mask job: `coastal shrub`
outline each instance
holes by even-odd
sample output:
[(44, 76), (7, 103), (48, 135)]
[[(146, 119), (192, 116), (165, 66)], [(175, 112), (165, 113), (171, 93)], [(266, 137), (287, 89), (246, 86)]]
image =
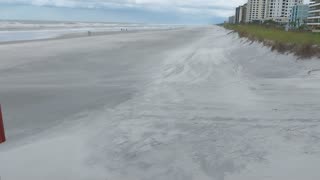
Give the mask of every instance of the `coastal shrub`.
[(295, 51), (295, 54), (303, 58), (309, 58), (313, 56), (319, 56), (319, 52), (320, 50), (319, 48), (314, 46), (311, 44), (304, 44), (299, 46), (298, 46)]
[(287, 32), (282, 29), (270, 27), (267, 27), (263, 25), (251, 24), (245, 24), (238, 25), (230, 24), (224, 27), (231, 29), (239, 33), (239, 37), (245, 37), (252, 41), (257, 41), (261, 42), (265, 45), (270, 46), (273, 51), (276, 50), (281, 53), (288, 52), (292, 52), (297, 55), (303, 58), (314, 56), (320, 54), (320, 33), (316, 33), (296, 31), (291, 31)]
[(290, 51), (291, 47), (287, 44), (283, 43), (284, 42), (275, 41), (273, 44), (271, 49), (273, 50), (271, 51), (278, 51), (280, 53), (284, 53), (288, 51)]

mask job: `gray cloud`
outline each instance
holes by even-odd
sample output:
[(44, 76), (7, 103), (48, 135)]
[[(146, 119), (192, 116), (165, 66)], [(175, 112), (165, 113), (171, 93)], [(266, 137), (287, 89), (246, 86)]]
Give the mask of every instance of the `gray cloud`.
[(178, 13), (190, 14), (205, 15), (224, 17), (229, 15), (234, 12), (233, 8), (245, 2), (247, 0), (0, 0), (0, 2), (4, 3), (25, 4), (29, 4), (39, 6), (46, 6), (69, 7), (94, 8), (142, 8), (147, 10), (156, 11), (175, 11)]

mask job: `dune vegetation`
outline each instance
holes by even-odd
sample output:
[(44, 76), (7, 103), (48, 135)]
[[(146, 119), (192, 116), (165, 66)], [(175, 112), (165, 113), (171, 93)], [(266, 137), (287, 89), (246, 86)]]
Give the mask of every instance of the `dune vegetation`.
[(238, 25), (234, 24), (225, 24), (224, 26), (225, 28), (233, 30), (238, 33), (240, 37), (244, 37), (249, 39), (249, 40), (261, 42), (275, 50), (281, 53), (291, 52), (298, 56), (302, 58), (308, 58), (314, 56), (320, 56), (320, 33), (315, 33), (303, 31), (286, 31), (282, 28), (271, 26), (252, 24), (242, 24)]

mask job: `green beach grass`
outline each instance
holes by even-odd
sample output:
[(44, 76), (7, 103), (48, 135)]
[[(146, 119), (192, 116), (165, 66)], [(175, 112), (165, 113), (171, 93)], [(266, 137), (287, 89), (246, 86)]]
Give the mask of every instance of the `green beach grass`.
[(288, 32), (278, 28), (269, 27), (258, 25), (235, 25), (227, 24), (226, 28), (234, 30), (240, 33), (248, 33), (254, 36), (258, 39), (264, 39), (281, 42), (285, 43), (298, 44), (313, 44), (320, 45), (320, 33), (304, 32), (296, 32), (288, 31)]
[(317, 56), (319, 55), (320, 39), (320, 33), (305, 32), (287, 31), (279, 28), (263, 26), (264, 25), (243, 24), (239, 25), (231, 24), (225, 24), (224, 27), (231, 30), (238, 32), (240, 37), (245, 37), (251, 40), (255, 40), (263, 43), (272, 47), (272, 50), (277, 50), (280, 52), (285, 52), (290, 51), (301, 57), (306, 57)]

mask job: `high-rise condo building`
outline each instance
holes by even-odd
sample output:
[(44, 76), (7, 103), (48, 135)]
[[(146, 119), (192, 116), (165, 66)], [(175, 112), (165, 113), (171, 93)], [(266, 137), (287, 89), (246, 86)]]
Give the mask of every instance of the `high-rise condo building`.
[(310, 27), (314, 30), (312, 31), (320, 31), (320, 0), (310, 0), (309, 11), (308, 23), (307, 23), (309, 27)]
[(247, 14), (247, 4), (245, 4), (236, 8), (235, 21), (236, 24), (243, 23), (245, 22)]
[(289, 22), (289, 18), (291, 14), (291, 10), (293, 6), (301, 4), (303, 4), (303, 0), (268, 0), (266, 10), (266, 19), (270, 19), (276, 21), (276, 22), (285, 23)]
[(228, 23), (231, 24), (235, 24), (235, 16), (230, 16), (228, 19)]
[(290, 14), (289, 23), (290, 27), (297, 28), (304, 24), (306, 24), (306, 21), (308, 17), (309, 5), (305, 4), (300, 4), (292, 7)]
[(267, 0), (248, 0), (247, 7), (247, 11), (246, 22), (261, 21), (265, 18), (266, 14), (266, 10)]
[(292, 7), (299, 4), (303, 4), (303, 0), (248, 0), (247, 9), (247, 17), (246, 22), (260, 21), (267, 20), (273, 20), (277, 22), (284, 23), (290, 22), (289, 21), (289, 19)]

